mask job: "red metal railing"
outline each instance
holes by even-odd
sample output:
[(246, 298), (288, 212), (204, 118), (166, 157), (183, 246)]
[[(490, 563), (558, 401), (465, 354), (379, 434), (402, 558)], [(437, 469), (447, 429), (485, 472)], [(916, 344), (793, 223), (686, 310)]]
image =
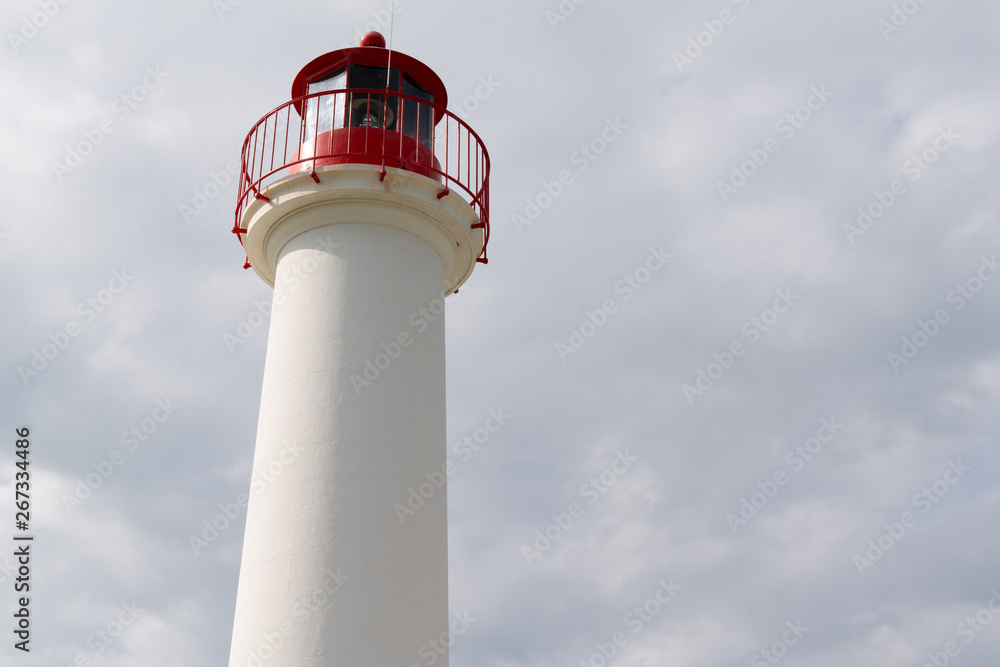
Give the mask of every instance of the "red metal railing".
[(442, 107), (410, 95), (371, 89), (344, 89), (310, 94), (285, 103), (264, 116), (249, 133), (242, 148), (242, 169), (233, 231), (242, 243), (247, 230), (241, 227), (242, 215), (253, 199), (269, 200), (261, 191), (289, 173), (308, 172), (316, 182), (321, 182), (316, 167), (335, 164), (356, 163), (382, 165), (381, 178), (385, 178), (387, 167), (400, 168), (427, 176), (443, 184), (438, 198), (454, 194), (462, 197), (476, 212), (480, 222), (472, 227), (484, 229), (484, 245), (477, 262), (487, 263), (487, 247), (490, 235), (489, 218), (489, 181), (490, 161), (485, 145), (467, 123)]

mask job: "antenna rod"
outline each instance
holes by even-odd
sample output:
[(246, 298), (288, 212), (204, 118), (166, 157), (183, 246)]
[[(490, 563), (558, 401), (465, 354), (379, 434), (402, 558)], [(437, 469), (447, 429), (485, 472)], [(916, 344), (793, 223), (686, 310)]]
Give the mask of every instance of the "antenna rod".
[(388, 100), (390, 92), (391, 76), (391, 67), (392, 45), (395, 12), (391, 10), (395, 8), (395, 3), (390, 3), (390, 32), (388, 46), (387, 69), (386, 92), (385, 90), (382, 120), (382, 163), (380, 173), (380, 182), (384, 180), (387, 174), (386, 165), (386, 133), (388, 123), (386, 121), (388, 114)]
[(391, 64), (392, 48), (393, 32), (395, 12), (390, 11), (390, 32), (388, 46), (387, 77), (386, 90), (388, 91), (390, 87), (391, 77)]

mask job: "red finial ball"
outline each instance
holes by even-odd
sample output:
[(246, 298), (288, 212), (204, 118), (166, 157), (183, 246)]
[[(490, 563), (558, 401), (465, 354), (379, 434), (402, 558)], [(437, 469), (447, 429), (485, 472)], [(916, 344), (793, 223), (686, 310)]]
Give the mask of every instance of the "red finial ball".
[(386, 44), (386, 40), (382, 34), (376, 31), (370, 31), (364, 34), (360, 42), (359, 46), (364, 47), (370, 47), (385, 48)]

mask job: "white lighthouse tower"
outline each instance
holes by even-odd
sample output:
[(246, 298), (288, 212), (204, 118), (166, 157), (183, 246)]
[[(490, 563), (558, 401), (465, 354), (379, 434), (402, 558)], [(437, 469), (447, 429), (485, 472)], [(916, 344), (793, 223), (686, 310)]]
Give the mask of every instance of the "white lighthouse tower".
[[(446, 87), (432, 70), (413, 58), (387, 49), (381, 34), (369, 32), (358, 47), (329, 52), (309, 63), (293, 81), (292, 100), (270, 112), (251, 130), (242, 149), (243, 168), (234, 230), (246, 249), (247, 263), (275, 292), (266, 357), (254, 463), (258, 481), (251, 485), (230, 659), (231, 667), (403, 667), (426, 660), (418, 655), (432, 641), (438, 666), (447, 663), (448, 599), (446, 490), (441, 472), (446, 458), (444, 296), (458, 290), (479, 262), (486, 263), (489, 160), (484, 144), (468, 125), (447, 111)], [(429, 478), (441, 483), (418, 510), (402, 519), (393, 508)]]

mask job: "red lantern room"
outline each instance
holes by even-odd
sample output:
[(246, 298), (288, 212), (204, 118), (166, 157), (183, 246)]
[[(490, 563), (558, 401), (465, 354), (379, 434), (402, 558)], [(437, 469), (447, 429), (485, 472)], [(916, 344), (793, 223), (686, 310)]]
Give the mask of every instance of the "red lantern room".
[(383, 155), (393, 157), (387, 165), (415, 171), (434, 178), (441, 165), (435, 163), (433, 151), (434, 127), (443, 117), (447, 102), (447, 92), (441, 79), (428, 67), (412, 57), (386, 50), (384, 37), (376, 31), (364, 35), (359, 47), (331, 52), (312, 61), (299, 72), (292, 86), (292, 96), (297, 102), (296, 109), (303, 118), (305, 134), (299, 157), (332, 156), (302, 164), (300, 168), (348, 162), (383, 164)]
[(363, 36), (359, 46), (330, 52), (311, 61), (296, 75), (292, 87), (292, 100), (271, 112), (256, 125), (244, 143), (240, 193), (234, 231), (243, 242), (243, 214), (254, 199), (268, 201), (266, 187), (282, 177), (307, 172), (317, 184), (323, 176), (324, 167), (347, 164), (380, 165), (382, 180), (390, 167), (418, 174), (441, 183), (440, 197), (457, 194), (476, 210), (483, 233), (483, 249), (478, 261), (485, 264), (489, 230), (488, 188), (489, 158), (482, 140), (462, 119), (447, 111), (448, 96), (444, 83), (431, 68), (410, 56), (387, 49), (384, 37), (376, 31)]

